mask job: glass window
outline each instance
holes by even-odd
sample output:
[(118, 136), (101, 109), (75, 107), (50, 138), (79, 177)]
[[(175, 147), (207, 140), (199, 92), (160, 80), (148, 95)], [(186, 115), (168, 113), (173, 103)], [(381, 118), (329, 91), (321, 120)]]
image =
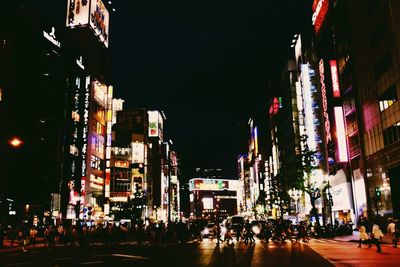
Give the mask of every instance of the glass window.
[(385, 110), (392, 105), (398, 100), (397, 91), (396, 85), (392, 85), (383, 93), (379, 96), (379, 104), (380, 110), (381, 112)]
[(383, 131), (384, 139), (384, 145), (387, 146), (396, 142), (400, 141), (400, 122), (397, 122)]

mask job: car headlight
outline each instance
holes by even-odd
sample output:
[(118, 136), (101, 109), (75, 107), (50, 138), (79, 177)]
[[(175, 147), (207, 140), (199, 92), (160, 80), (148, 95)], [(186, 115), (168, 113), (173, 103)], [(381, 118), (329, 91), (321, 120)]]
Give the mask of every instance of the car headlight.
[(260, 233), (260, 228), (257, 226), (253, 226), (252, 229), (253, 233), (258, 234)]

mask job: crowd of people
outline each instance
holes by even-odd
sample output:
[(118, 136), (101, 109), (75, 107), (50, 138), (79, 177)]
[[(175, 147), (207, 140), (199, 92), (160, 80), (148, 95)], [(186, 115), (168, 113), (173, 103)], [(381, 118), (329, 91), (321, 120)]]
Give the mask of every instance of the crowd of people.
[[(206, 233), (205, 229), (210, 226), (210, 222), (202, 219), (186, 220), (181, 220), (168, 223), (161, 221), (141, 221), (134, 224), (130, 227), (123, 223), (105, 223), (89, 224), (85, 222), (79, 222), (74, 225), (60, 223), (56, 225), (49, 225), (38, 227), (30, 227), (22, 226), (14, 228), (9, 227), (7, 234), (12, 246), (16, 242), (22, 244), (23, 251), (37, 244), (38, 237), (43, 240), (45, 247), (52, 247), (57, 244), (65, 246), (92, 246), (97, 243), (112, 245), (127, 241), (135, 241), (139, 244), (151, 244), (158, 245), (171, 242), (183, 243), (192, 240), (201, 242), (205, 236), (212, 241), (216, 239), (217, 245), (224, 243), (233, 244), (234, 240), (248, 244), (255, 244), (255, 236), (261, 240), (286, 243), (286, 241), (297, 242), (301, 241), (308, 242), (311, 237), (321, 236), (321, 227), (304, 220), (294, 225), (291, 221), (282, 219), (263, 221), (256, 221), (250, 222), (248, 219), (239, 224), (234, 224), (229, 220), (213, 223), (210, 230)], [(383, 234), (378, 224), (370, 222), (365, 218), (360, 218), (358, 227), (360, 235), (359, 247), (366, 243), (369, 247), (376, 245), (377, 251), (381, 252), (381, 239)], [(393, 246), (396, 247), (400, 236), (400, 224), (398, 220), (388, 219), (387, 233), (393, 238)], [(332, 227), (326, 225), (324, 233), (332, 233), (340, 226)], [(349, 225), (345, 225), (346, 230)]]
[[(358, 248), (362, 248), (362, 244), (366, 244), (370, 249), (374, 244), (376, 247), (378, 252), (382, 252), (381, 242), (384, 235), (378, 223), (369, 221), (367, 218), (363, 217), (359, 219), (359, 232), (360, 236)], [(388, 218), (387, 233), (390, 237), (393, 243), (393, 247), (396, 248), (400, 237), (400, 220), (395, 220), (392, 218)]]

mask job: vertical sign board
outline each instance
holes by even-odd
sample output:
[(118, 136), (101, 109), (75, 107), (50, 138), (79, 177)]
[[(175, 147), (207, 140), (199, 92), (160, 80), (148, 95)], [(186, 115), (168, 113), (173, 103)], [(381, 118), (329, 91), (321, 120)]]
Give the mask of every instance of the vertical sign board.
[(148, 132), (148, 136), (151, 137), (158, 137), (159, 135), (159, 128), (158, 130), (159, 124), (159, 112), (157, 111), (148, 111), (148, 126), (149, 124)]
[(318, 34), (322, 26), (327, 14), (329, 7), (329, 0), (314, 0), (312, 7), (313, 14), (312, 17), (312, 25), (314, 26), (314, 30), (316, 34)]
[(144, 163), (144, 143), (138, 142), (133, 142), (132, 144), (131, 142), (132, 152), (132, 163)]
[(336, 107), (334, 107), (335, 118), (338, 147), (339, 153), (339, 161), (342, 162), (347, 162), (348, 160), (347, 148), (346, 139), (346, 134), (344, 121), (343, 112), (343, 108), (340, 106)]
[(336, 60), (330, 60), (330, 66), (332, 81), (333, 96), (336, 98), (340, 97), (340, 93), (339, 80), (338, 75), (337, 64)]
[(324, 63), (322, 58), (319, 63), (320, 81), (320, 82), (322, 97), (323, 114), (325, 133), (325, 140), (327, 144), (332, 139), (330, 129), (330, 125), (329, 116), (327, 110), (328, 108), (326, 90), (325, 80), (324, 67)]

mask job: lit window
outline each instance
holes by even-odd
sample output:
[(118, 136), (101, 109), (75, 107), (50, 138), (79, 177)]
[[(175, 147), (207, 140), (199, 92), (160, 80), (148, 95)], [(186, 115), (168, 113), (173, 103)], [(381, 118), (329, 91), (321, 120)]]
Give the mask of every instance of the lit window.
[(397, 91), (396, 85), (393, 85), (387, 89), (379, 98), (379, 104), (380, 110), (381, 112), (385, 110), (392, 105), (398, 100)]

